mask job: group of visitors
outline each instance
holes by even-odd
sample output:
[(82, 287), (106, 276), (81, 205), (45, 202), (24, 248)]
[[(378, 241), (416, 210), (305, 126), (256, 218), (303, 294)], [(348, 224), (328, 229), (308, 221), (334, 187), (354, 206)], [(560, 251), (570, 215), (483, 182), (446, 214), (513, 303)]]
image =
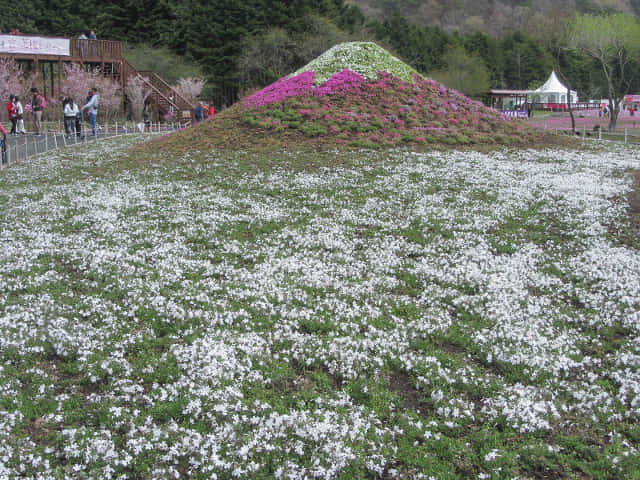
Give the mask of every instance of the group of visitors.
[(199, 101), (195, 109), (194, 116), (195, 114), (195, 123), (201, 123), (204, 119), (213, 117), (215, 114), (215, 109), (213, 105), (209, 106), (205, 104), (201, 101)]
[[(79, 42), (80, 48), (80, 53), (82, 57), (87, 56), (87, 48), (89, 44), (88, 40), (97, 40), (97, 36), (94, 30), (91, 30), (88, 37), (83, 31), (78, 37), (78, 40), (82, 40)], [(91, 56), (96, 56), (97, 52), (96, 51), (96, 46), (95, 42), (91, 42)]]
[(19, 97), (15, 95), (10, 95), (9, 101), (7, 104), (8, 116), (12, 126), (10, 131), (10, 135), (25, 134), (24, 121), (23, 117), (24, 111), (22, 104)]
[[(66, 134), (69, 135), (74, 131), (79, 137), (81, 133), (82, 113), (87, 109), (92, 130), (92, 135), (96, 136), (99, 99), (97, 88), (93, 87), (89, 92), (84, 105), (81, 107), (69, 96), (61, 98), (65, 130)], [(18, 95), (11, 95), (7, 104), (8, 117), (11, 123), (11, 128), (10, 135), (26, 134), (24, 122), (24, 108)], [(41, 124), (43, 111), (46, 107), (46, 100), (40, 93), (36, 87), (31, 89), (32, 97), (31, 102), (26, 105), (26, 109), (31, 111), (33, 119), (33, 126), (34, 136), (41, 136)]]
[(603, 106), (601, 106), (599, 110), (598, 115), (600, 117), (608, 118), (609, 116), (609, 108), (605, 105)]

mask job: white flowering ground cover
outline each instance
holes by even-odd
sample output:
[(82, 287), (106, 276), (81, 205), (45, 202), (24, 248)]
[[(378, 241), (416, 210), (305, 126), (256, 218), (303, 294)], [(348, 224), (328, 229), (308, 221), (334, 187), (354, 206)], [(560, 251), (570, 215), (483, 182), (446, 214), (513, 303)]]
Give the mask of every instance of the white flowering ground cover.
[(128, 156), (134, 139), (121, 139), (49, 154), (0, 172), (0, 478), (164, 479), (169, 478), (224, 479), (360, 479), (393, 478), (430, 479), (638, 478), (640, 430), (640, 253), (626, 233), (630, 222), (624, 197), (631, 188), (630, 168), (640, 167), (638, 150), (613, 147), (586, 151), (408, 152), (289, 154), (210, 153), (146, 158)]
[(373, 42), (346, 42), (334, 46), (312, 61), (292, 74), (292, 76), (298, 75), (304, 72), (314, 71), (314, 84), (320, 84), (328, 80), (333, 75), (346, 69), (356, 72), (369, 80), (375, 80), (379, 72), (387, 72), (407, 82), (414, 82), (414, 76), (422, 77), (417, 71)]

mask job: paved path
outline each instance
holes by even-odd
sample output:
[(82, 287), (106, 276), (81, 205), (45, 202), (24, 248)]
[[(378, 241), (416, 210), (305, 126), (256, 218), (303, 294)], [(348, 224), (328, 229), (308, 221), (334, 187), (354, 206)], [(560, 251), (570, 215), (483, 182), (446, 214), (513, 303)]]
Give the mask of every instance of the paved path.
[[(107, 129), (99, 129), (97, 135), (92, 137), (90, 129), (87, 136), (83, 131), (83, 135), (79, 137), (74, 135), (67, 136), (59, 132), (52, 131), (46, 132), (38, 136), (31, 134), (7, 135), (6, 161), (0, 166), (5, 167), (16, 162), (53, 149), (60, 148), (81, 143), (86, 143), (95, 142), (103, 139), (126, 134), (141, 133), (130, 125), (126, 128), (119, 126), (117, 132), (114, 126), (111, 126)], [(178, 128), (178, 125), (160, 125), (160, 131), (170, 131)], [(158, 131), (154, 125), (154, 132)]]

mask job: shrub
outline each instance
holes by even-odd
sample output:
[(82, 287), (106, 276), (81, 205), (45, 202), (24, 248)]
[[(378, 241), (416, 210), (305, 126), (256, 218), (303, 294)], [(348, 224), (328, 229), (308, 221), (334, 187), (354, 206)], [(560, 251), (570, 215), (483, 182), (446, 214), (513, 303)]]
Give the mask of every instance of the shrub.
[(327, 134), (327, 130), (324, 126), (314, 123), (305, 123), (300, 127), (300, 131), (307, 137), (315, 137)]

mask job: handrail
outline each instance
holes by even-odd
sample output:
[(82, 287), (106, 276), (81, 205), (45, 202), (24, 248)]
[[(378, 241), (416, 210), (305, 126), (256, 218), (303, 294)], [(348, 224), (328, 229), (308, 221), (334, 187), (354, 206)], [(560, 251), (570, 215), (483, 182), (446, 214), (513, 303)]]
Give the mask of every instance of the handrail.
[[(151, 95), (156, 97), (167, 105), (170, 109), (172, 108), (176, 111), (192, 110), (190, 103), (169, 85), (158, 75), (152, 71), (139, 71), (124, 58), (122, 60), (122, 70), (121, 74), (126, 81), (129, 77), (139, 76), (152, 91)], [(181, 105), (169, 99), (170, 94), (174, 94), (174, 100), (178, 99), (183, 104)], [(164, 91), (160, 86), (165, 87)]]
[(70, 53), (72, 57), (79, 57), (90, 60), (111, 60), (123, 58), (123, 44), (119, 41), (105, 40), (76, 39), (70, 39)]
[[(175, 106), (184, 109), (191, 109), (192, 107), (189, 101), (182, 96), (174, 87), (170, 85), (161, 77), (157, 73), (153, 71), (138, 71), (139, 74), (148, 76), (151, 80), (151, 84), (157, 83), (161, 84), (164, 88), (165, 95), (169, 93), (173, 95), (174, 99), (181, 101), (184, 105), (180, 106), (175, 102)], [(162, 91), (158, 86), (154, 85), (158, 90)]]

